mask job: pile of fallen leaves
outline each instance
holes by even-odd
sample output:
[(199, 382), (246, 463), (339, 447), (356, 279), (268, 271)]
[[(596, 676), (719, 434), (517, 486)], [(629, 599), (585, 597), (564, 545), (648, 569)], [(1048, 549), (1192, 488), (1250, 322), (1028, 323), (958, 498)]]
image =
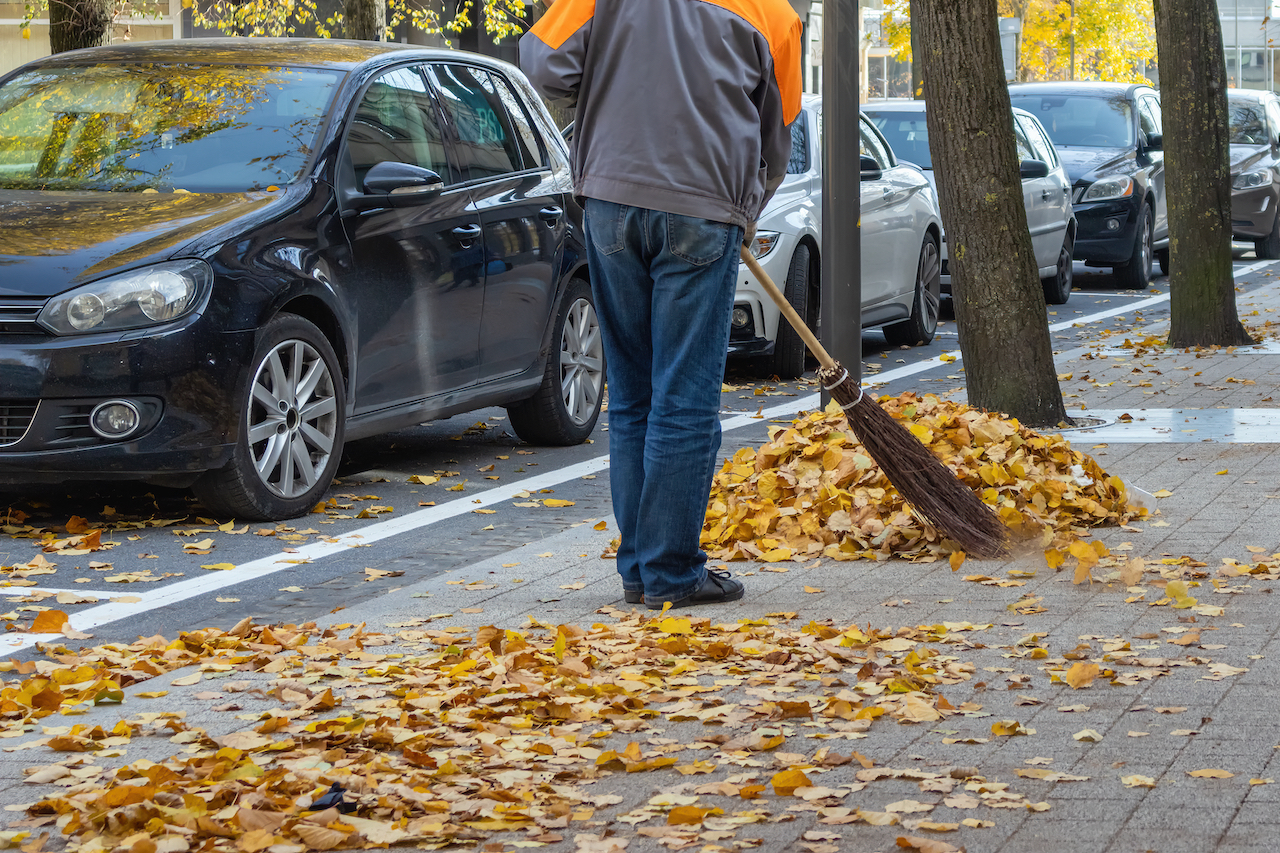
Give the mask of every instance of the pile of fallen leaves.
[[(0, 842), (17, 845), (33, 831), (52, 824), (81, 851), (282, 853), (409, 843), (428, 849), (479, 842), (497, 833), (520, 833), (518, 847), (562, 841), (566, 829), (580, 830), (579, 847), (615, 820), (638, 826), (635, 831), (679, 848), (709, 836), (727, 839), (753, 824), (794, 819), (795, 807), (778, 814), (768, 808), (776, 797), (793, 798), (828, 824), (860, 823), (942, 831), (992, 824), (974, 817), (947, 824), (919, 816), (937, 805), (908, 800), (874, 811), (843, 805), (844, 798), (880, 779), (906, 779), (947, 798), (950, 808), (1048, 809), (969, 768), (934, 771), (879, 768), (862, 755), (837, 753), (838, 740), (860, 738), (881, 717), (903, 723), (932, 723), (953, 715), (985, 716), (978, 705), (948, 703), (939, 690), (970, 678), (976, 667), (957, 656), (974, 645), (966, 635), (991, 626), (947, 623), (884, 631), (811, 622), (797, 629), (784, 626), (792, 612), (732, 623), (607, 610), (619, 621), (585, 628), (536, 622), (526, 633), (494, 627), (407, 630), (391, 635), (301, 626), (254, 627), (247, 619), (228, 632), (212, 629), (71, 653), (55, 649), (54, 660), (1, 665), (24, 676), (0, 689), (6, 737), (23, 737), (53, 711), (72, 716), (90, 703), (120, 702), (121, 688), (141, 676), (195, 664), (200, 670), (174, 684), (223, 679), (218, 690), (279, 703), (269, 710), (239, 715), (245, 728), (220, 735), (187, 725), (183, 711), (136, 713), (115, 725), (44, 726), (44, 737), (16, 749), (45, 748), (68, 754), (61, 762), (26, 767), (27, 781), (65, 789), (28, 807), (28, 817), (0, 834)], [(622, 814), (607, 813), (624, 799), (590, 786), (608, 775), (669, 768), (689, 777), (729, 768), (730, 776), (633, 804)], [(181, 753), (160, 762), (142, 759), (110, 771), (97, 764), (144, 737), (166, 737)], [(864, 768), (838, 787), (823, 786), (822, 774), (855, 761)], [(661, 737), (663, 723), (698, 727), (681, 738)], [(820, 747), (788, 751), (813, 738)], [(214, 710), (241, 710), (235, 701)]]
[[(853, 435), (837, 405), (801, 416), (788, 427), (770, 427), (770, 440), (759, 449), (741, 448), (715, 476), (701, 544), (714, 559), (751, 559), (773, 562), (824, 557), (845, 560), (903, 557), (930, 561), (955, 553), (954, 543), (917, 517)], [(1058, 435), (1045, 436), (1006, 418), (932, 396), (909, 393), (880, 399), (883, 406), (999, 514), (1015, 541), (1033, 540), (1046, 549), (1061, 548), (1094, 527), (1121, 524), (1146, 514), (1144, 509), (1128, 502), (1124, 484)]]

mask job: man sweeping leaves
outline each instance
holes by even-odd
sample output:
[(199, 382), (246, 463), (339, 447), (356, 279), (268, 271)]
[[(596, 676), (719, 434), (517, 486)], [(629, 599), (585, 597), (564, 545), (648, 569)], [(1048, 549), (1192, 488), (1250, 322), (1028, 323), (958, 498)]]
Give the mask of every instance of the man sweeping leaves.
[(622, 540), (616, 560), (627, 601), (654, 609), (739, 600), (744, 585), (724, 571), (708, 570), (699, 539), (720, 442), (719, 406), (739, 260), (738, 247), (753, 240), (756, 219), (785, 175), (791, 144), (789, 126), (800, 110), (801, 22), (786, 0), (558, 0), (520, 42), (521, 64), (536, 88), (553, 103), (576, 109), (572, 154), (576, 194), (584, 199), (588, 259), (608, 370), (612, 498)]

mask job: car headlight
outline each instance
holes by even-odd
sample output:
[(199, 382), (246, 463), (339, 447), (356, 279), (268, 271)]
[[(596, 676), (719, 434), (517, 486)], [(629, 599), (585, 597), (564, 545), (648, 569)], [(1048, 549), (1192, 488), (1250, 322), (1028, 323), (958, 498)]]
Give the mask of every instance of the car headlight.
[(1232, 188), (1238, 190), (1251, 189), (1266, 186), (1272, 184), (1272, 173), (1270, 169), (1261, 169), (1242, 173), (1234, 177), (1232, 184)]
[(780, 232), (766, 231), (757, 231), (751, 247), (751, 253), (757, 260), (770, 253), (780, 238)]
[(126, 330), (171, 322), (196, 309), (210, 290), (213, 273), (206, 262), (189, 259), (165, 262), (96, 281), (52, 298), (40, 313), (38, 321), (55, 334), (68, 335)]
[(1096, 181), (1084, 193), (1082, 201), (1097, 201), (1121, 198), (1131, 196), (1134, 188), (1134, 183), (1131, 177), (1116, 177)]

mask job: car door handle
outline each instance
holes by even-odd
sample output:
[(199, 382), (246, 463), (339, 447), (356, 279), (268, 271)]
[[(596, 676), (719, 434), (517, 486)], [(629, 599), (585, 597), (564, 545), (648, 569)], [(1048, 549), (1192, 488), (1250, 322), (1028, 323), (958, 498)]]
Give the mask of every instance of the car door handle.
[(542, 208), (539, 212), (540, 218), (550, 226), (555, 226), (563, 214), (563, 209), (558, 206), (553, 205)]
[(473, 224), (471, 225), (454, 227), (451, 232), (463, 246), (464, 248), (469, 247), (470, 243), (480, 237), (482, 233), (482, 228), (478, 225)]
[(1042, 200), (1049, 200), (1052, 196), (1052, 192), (1048, 189), (1042, 191)]

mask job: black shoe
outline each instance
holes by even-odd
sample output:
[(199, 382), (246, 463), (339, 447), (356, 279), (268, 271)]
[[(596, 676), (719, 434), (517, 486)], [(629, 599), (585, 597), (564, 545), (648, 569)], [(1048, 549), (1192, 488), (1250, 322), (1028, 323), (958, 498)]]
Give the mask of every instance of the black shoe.
[[(745, 592), (745, 588), (742, 582), (732, 578), (728, 571), (708, 570), (705, 579), (698, 589), (688, 596), (671, 603), (672, 609), (701, 604), (722, 603), (734, 601), (742, 598)], [(659, 601), (655, 603), (645, 603), (649, 610), (660, 610), (665, 602)]]
[(624, 602), (630, 604), (639, 604), (644, 602), (644, 595), (643, 590), (630, 590), (624, 589)]

